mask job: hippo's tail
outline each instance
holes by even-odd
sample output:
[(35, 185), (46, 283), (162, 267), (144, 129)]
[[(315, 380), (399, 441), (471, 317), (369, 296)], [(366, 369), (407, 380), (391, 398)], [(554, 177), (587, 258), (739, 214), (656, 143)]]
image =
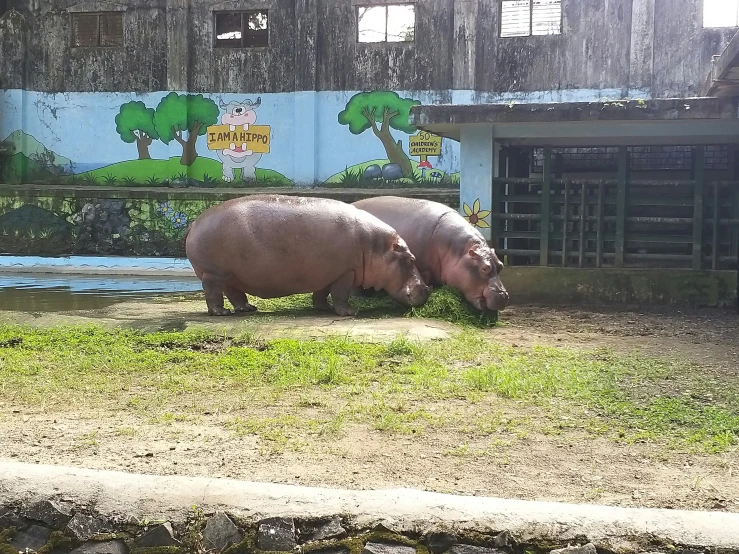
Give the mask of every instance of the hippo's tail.
[(188, 225), (188, 226), (185, 231), (182, 240), (182, 247), (185, 248), (186, 242), (189, 234), (191, 230), (191, 225)]

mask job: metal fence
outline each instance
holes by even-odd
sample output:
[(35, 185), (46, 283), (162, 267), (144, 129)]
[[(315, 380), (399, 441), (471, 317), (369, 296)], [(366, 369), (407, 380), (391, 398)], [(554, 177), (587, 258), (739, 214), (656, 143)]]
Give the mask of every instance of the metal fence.
[(629, 174), (629, 151), (623, 146), (618, 153), (618, 170), (616, 179), (562, 179), (553, 177), (551, 148), (544, 148), (542, 178), (493, 178), (493, 201), (492, 232), (496, 247), (510, 265), (557, 265), (577, 267), (686, 267), (694, 269), (732, 269), (736, 266), (739, 243), (739, 181), (709, 181), (705, 179), (704, 148), (694, 148), (692, 180), (635, 180)]

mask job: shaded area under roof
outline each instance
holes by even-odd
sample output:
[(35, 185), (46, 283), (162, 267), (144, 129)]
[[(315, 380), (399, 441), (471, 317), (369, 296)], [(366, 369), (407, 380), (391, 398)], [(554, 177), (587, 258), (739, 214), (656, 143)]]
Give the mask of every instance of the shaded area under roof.
[(703, 87), (702, 92), (704, 96), (726, 96), (739, 95), (739, 31), (732, 39), (721, 54), (713, 58), (709, 75)]
[(496, 140), (505, 144), (518, 145), (585, 146), (718, 144), (739, 143), (739, 100), (730, 97), (712, 98), (698, 98), (592, 102), (521, 104), (443, 105), (425, 105), (412, 107), (409, 121), (417, 128), (459, 141), (464, 126), (489, 127)]

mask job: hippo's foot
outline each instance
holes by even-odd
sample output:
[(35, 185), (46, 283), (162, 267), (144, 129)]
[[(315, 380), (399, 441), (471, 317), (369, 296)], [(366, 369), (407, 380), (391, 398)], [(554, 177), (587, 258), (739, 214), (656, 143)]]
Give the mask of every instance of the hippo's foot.
[(234, 181), (234, 177), (230, 175), (223, 174), (222, 176), (222, 180), (225, 182), (232, 182)]
[(208, 314), (212, 316), (224, 316), (231, 315), (232, 313), (229, 309), (222, 307), (216, 307), (212, 308), (208, 308)]
[(240, 313), (252, 312), (257, 311), (257, 307), (249, 303), (245, 293), (232, 287), (224, 287), (224, 293), (233, 306), (235, 312)]

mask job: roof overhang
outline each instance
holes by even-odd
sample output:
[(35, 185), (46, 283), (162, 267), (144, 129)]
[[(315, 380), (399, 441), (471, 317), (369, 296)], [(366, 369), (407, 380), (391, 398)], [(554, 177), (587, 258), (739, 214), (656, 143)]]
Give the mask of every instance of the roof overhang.
[(713, 57), (708, 77), (702, 91), (704, 96), (732, 96), (739, 95), (739, 31), (732, 39), (721, 54)]
[(739, 143), (739, 102), (732, 98), (691, 98), (639, 101), (591, 102), (536, 104), (430, 105), (416, 106), (411, 109), (410, 123), (420, 129), (459, 141), (463, 127), (489, 128), (498, 142), (514, 145), (558, 146), (614, 146), (710, 144)]

